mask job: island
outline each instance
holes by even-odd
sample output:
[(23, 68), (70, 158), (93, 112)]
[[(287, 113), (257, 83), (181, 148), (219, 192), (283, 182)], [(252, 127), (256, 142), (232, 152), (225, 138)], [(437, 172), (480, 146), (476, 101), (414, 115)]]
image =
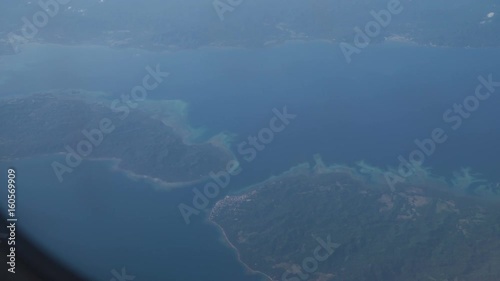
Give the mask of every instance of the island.
[(392, 189), (384, 181), (384, 171), (361, 163), (356, 168), (340, 165), (326, 166), (317, 154), (314, 166), (306, 163), (293, 168), (282, 174), (248, 187), (217, 202), (210, 213), (209, 221), (219, 227), (227, 244), (235, 249), (241, 262), (252, 272), (258, 272), (266, 276), (268, 280), (293, 281), (307, 280), (314, 281), (340, 280), (345, 281), (389, 281), (394, 280), (417, 281), (427, 280), (432, 281), (489, 281), (500, 280), (500, 207), (497, 190), (485, 188), (468, 188), (474, 180), (465, 171), (450, 181), (428, 176), (423, 181), (421, 172)]
[(81, 161), (101, 159), (114, 160), (117, 167), (132, 176), (150, 179), (162, 186), (170, 188), (203, 181), (209, 177), (210, 172), (225, 169), (228, 162), (235, 158), (229, 147), (228, 136), (222, 133), (211, 137), (204, 141), (197, 141), (204, 131), (191, 128), (186, 121), (186, 103), (176, 100), (147, 100), (131, 104), (105, 93), (76, 90), (55, 90), (46, 92), (12, 97), (0, 98), (0, 161), (54, 154), (62, 154), (65, 159), (51, 163), (55, 174), (62, 182), (67, 175), (76, 172)]

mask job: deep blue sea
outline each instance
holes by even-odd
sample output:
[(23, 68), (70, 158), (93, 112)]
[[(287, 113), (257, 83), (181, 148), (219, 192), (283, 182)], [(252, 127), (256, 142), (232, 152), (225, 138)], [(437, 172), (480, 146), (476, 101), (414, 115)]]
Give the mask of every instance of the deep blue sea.
[[(159, 192), (146, 182), (131, 180), (122, 173), (114, 171), (110, 163), (100, 162), (86, 162), (78, 167), (77, 171), (66, 178), (63, 185), (54, 177), (50, 163), (55, 160), (63, 161), (54, 157), (42, 157), (34, 159), (13, 162), (10, 166), (15, 167), (17, 176), (17, 214), (19, 231), (26, 233), (48, 253), (53, 253), (57, 259), (81, 274), (95, 280), (109, 281), (114, 277), (110, 271), (115, 268), (119, 273), (123, 267), (129, 275), (137, 276), (135, 280), (163, 281), (168, 280), (235, 280), (250, 281), (261, 280), (256, 277), (246, 276), (243, 268), (237, 261), (235, 254), (220, 241), (220, 234), (216, 228), (199, 220), (189, 225), (185, 224), (176, 207), (185, 190), (170, 192)], [(0, 193), (2, 198), (7, 198), (7, 193), (3, 188)], [(2, 200), (0, 206), (6, 210), (6, 200)], [(0, 163), (3, 172), (7, 169), (5, 163)]]
[[(232, 181), (229, 189), (235, 190), (282, 172), (295, 165), (312, 159), (313, 154), (320, 153), (326, 163), (353, 164), (362, 160), (379, 167), (397, 166), (399, 154), (406, 156), (415, 148), (414, 140), (428, 138), (434, 128), (442, 127), (450, 137), (425, 163), (437, 175), (447, 176), (463, 167), (468, 167), (493, 182), (499, 182), (500, 130), (500, 89), (486, 101), (454, 132), (442, 118), (444, 112), (474, 93), (480, 75), (500, 81), (500, 49), (437, 48), (391, 43), (369, 46), (348, 65), (336, 44), (317, 43), (293, 43), (262, 49), (205, 49), (158, 53), (132, 49), (119, 50), (102, 47), (29, 46), (21, 54), (0, 58), (1, 95), (16, 95), (45, 90), (71, 88), (110, 92), (118, 96), (140, 83), (147, 65), (159, 66), (172, 75), (149, 95), (149, 99), (181, 99), (189, 104), (189, 119), (191, 126), (207, 128), (209, 135), (224, 131), (236, 134), (235, 145), (267, 126), (274, 108), (281, 109), (285, 107), (297, 116), (250, 164), (243, 161), (243, 173)], [(200, 217), (186, 226), (176, 206), (193, 198), (191, 190), (157, 191), (147, 182), (129, 180), (124, 174), (111, 171), (108, 164), (101, 162), (86, 162), (62, 184), (58, 183), (50, 168), (51, 156), (12, 162), (18, 171), (19, 224), (50, 252), (96, 280), (110, 281), (111, 269), (124, 267), (139, 280), (232, 281), (259, 280), (245, 274), (234, 253), (220, 241), (220, 234)], [(2, 188), (1, 198), (7, 198)]]

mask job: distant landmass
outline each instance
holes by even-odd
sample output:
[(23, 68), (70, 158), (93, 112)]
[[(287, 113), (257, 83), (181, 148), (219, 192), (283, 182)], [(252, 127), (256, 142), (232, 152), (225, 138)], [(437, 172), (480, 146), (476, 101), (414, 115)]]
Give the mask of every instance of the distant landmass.
[(226, 145), (227, 137), (222, 134), (212, 137), (209, 141), (200, 143), (194, 140), (201, 133), (189, 127), (185, 120), (185, 103), (178, 101), (146, 101), (134, 104), (112, 99), (109, 95), (79, 90), (58, 90), (24, 96), (0, 99), (0, 160), (8, 161), (12, 159), (59, 153), (66, 155), (65, 162), (56, 162), (52, 163), (55, 174), (61, 181), (70, 173), (77, 169), (82, 160), (103, 159), (115, 159), (119, 168), (128, 171), (130, 175), (147, 178), (169, 187), (179, 186), (204, 180), (209, 177), (211, 171), (225, 169), (227, 162), (235, 157)]
[(392, 280), (425, 281), (496, 281), (500, 276), (500, 211), (498, 191), (489, 189), (472, 190), (469, 184), (475, 181), (471, 177), (457, 175), (452, 185), (439, 178), (415, 176), (391, 189), (383, 180), (384, 171), (362, 164), (356, 169), (338, 165), (327, 168), (316, 155), (316, 164), (312, 168), (308, 164), (300, 165), (283, 174), (247, 188), (238, 194), (227, 196), (216, 204), (210, 215), (210, 220), (221, 227), (229, 244), (237, 250), (241, 261), (251, 270), (265, 274), (269, 280), (292, 281), (304, 280), (319, 281), (333, 280), (352, 281), (388, 281)]
[[(138, 3), (132, 0), (116, 1), (100, 0), (74, 1), (46, 1), (50, 3), (62, 3), (41, 8), (36, 1), (23, 0), (3, 3), (0, 12), (0, 54), (13, 53), (15, 48), (29, 42), (52, 43), (71, 45), (83, 44), (141, 48), (155, 50), (168, 50), (189, 49), (210, 46), (249, 47), (260, 47), (292, 40), (323, 40), (353, 43), (356, 34), (355, 27), (362, 29), (370, 22), (375, 20), (372, 11), (377, 13), (395, 1), (401, 4), (402, 12), (393, 16), (372, 41), (379, 42), (386, 40), (403, 40), (425, 45), (470, 47), (500, 47), (500, 22), (497, 15), (500, 11), (494, 1), (446, 0), (441, 1), (427, 0), (422, 1), (402, 0), (355, 0), (343, 1), (321, 0), (304, 1), (298, 0), (278, 0), (228, 1), (224, 0), (180, 1), (149, 0)], [(40, 22), (41, 14), (36, 21), (33, 15), (47, 10), (47, 21)]]

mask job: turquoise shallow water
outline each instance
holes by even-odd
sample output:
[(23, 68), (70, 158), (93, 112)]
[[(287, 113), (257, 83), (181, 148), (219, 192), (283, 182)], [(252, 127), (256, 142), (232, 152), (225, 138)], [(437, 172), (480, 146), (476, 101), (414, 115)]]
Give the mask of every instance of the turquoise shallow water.
[[(229, 189), (237, 189), (279, 173), (299, 163), (312, 160), (312, 154), (320, 153), (326, 163), (352, 164), (361, 160), (382, 167), (398, 165), (397, 157), (408, 153), (415, 148), (413, 141), (429, 137), (433, 128), (444, 127), (449, 134), (449, 140), (424, 162), (439, 175), (448, 176), (462, 167), (469, 167), (493, 182), (500, 182), (498, 166), (500, 131), (498, 120), (500, 96), (492, 96), (455, 132), (441, 119), (444, 111), (474, 92), (478, 76), (492, 74), (500, 80), (500, 49), (463, 49), (422, 47), (398, 44), (372, 45), (347, 65), (337, 45), (322, 43), (292, 43), (265, 49), (205, 49), (167, 53), (155, 53), (138, 50), (115, 50), (103, 47), (32, 46), (16, 56), (2, 57), (0, 92), (2, 96), (61, 88), (77, 88), (110, 92), (117, 95), (130, 90), (145, 74), (145, 65), (159, 65), (172, 76), (150, 95), (151, 99), (176, 98), (189, 103), (189, 121), (194, 127), (208, 127), (208, 135), (223, 131), (236, 133), (235, 146), (268, 124), (273, 108), (286, 107), (298, 117), (281, 133), (250, 163), (243, 162), (244, 172), (233, 180)], [(109, 280), (111, 269), (124, 267), (142, 280), (211, 280), (255, 280), (245, 276), (232, 251), (219, 242), (218, 231), (198, 218), (187, 227), (178, 212), (177, 204), (191, 201), (192, 195), (189, 189), (166, 192), (155, 191), (149, 183), (128, 180), (123, 174), (111, 172), (107, 163), (86, 162), (61, 187), (50, 170), (50, 156), (14, 162), (20, 179), (19, 214), (25, 231), (37, 234), (33, 237), (57, 256), (98, 280)]]

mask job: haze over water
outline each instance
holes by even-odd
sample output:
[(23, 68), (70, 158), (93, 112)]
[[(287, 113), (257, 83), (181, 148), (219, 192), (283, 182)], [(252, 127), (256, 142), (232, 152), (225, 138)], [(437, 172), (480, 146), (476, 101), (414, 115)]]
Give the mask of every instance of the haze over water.
[[(5, 78), (0, 92), (15, 95), (54, 89), (79, 88), (89, 90), (110, 92), (118, 96), (141, 81), (146, 66), (160, 64), (161, 69), (172, 73), (167, 81), (148, 96), (152, 99), (181, 99), (189, 104), (189, 118), (191, 126), (208, 128), (207, 136), (223, 131), (237, 134), (235, 145), (267, 126), (273, 109), (287, 107), (289, 112), (298, 115), (283, 132), (250, 163), (243, 163), (244, 172), (232, 181), (230, 189), (237, 189), (280, 173), (301, 162), (312, 161), (312, 155), (319, 152), (326, 163), (353, 164), (361, 160), (378, 167), (397, 166), (399, 154), (406, 156), (415, 148), (414, 140), (428, 138), (435, 127), (443, 127), (450, 137), (425, 163), (437, 176), (447, 176), (463, 167), (470, 167), (492, 182), (499, 182), (498, 159), (488, 156), (500, 153), (497, 119), (500, 96), (494, 95), (480, 106), (458, 131), (452, 131), (442, 118), (443, 112), (473, 93), (478, 83), (477, 77), (493, 74), (494, 80), (500, 80), (500, 50), (490, 49), (437, 48), (397, 44), (372, 45), (347, 65), (337, 45), (324, 43), (289, 43), (282, 46), (263, 49), (215, 49), (209, 48), (168, 53), (157, 53), (131, 49), (118, 50), (102, 47), (66, 47), (54, 45), (30, 46), (18, 55), (5, 57), (0, 67), (0, 76)], [(110, 171), (104, 163), (86, 162), (60, 186), (51, 170), (48, 157), (19, 161), (19, 185), (26, 188), (25, 194), (20, 194), (19, 204), (26, 204), (24, 227), (42, 245), (49, 245), (54, 253), (89, 275), (107, 281), (110, 269), (124, 266), (141, 280), (164, 280), (167, 273), (176, 280), (256, 280), (245, 276), (233, 253), (220, 242), (218, 232), (199, 218), (190, 225), (185, 225), (177, 209), (178, 203), (191, 201), (191, 189), (168, 192), (154, 190), (150, 184), (129, 180), (122, 174)], [(107, 248), (107, 254), (92, 256), (92, 250)], [(71, 255), (67, 248), (82, 252), (80, 256)], [(190, 264), (193, 270), (185, 270)]]

